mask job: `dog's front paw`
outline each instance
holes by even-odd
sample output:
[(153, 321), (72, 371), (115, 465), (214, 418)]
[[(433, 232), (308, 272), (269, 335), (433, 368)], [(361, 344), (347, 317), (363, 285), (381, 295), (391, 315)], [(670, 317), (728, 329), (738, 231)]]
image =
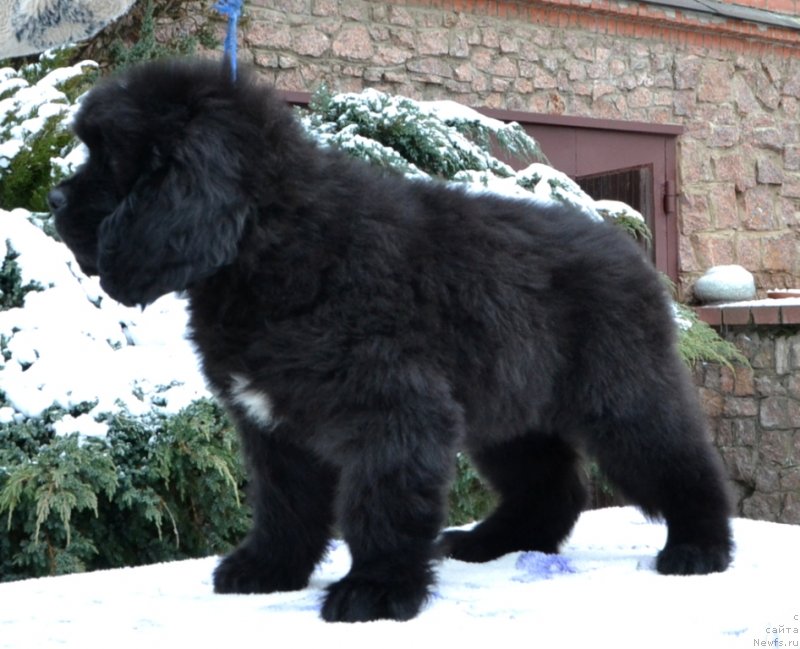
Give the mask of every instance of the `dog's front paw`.
[(213, 580), (215, 592), (221, 594), (242, 594), (269, 593), (279, 591), (288, 591), (304, 589), (307, 584), (309, 576), (302, 571), (294, 571), (288, 565), (278, 566), (261, 558), (246, 546), (242, 546), (223, 559), (214, 571)]
[(348, 576), (330, 586), (322, 608), (321, 614), (324, 620), (331, 622), (363, 622), (381, 619), (408, 620), (416, 616), (428, 596), (427, 584), (408, 580), (384, 581), (356, 576)]
[(730, 549), (725, 545), (702, 546), (691, 544), (677, 544), (672, 546), (668, 545), (659, 553), (656, 563), (656, 568), (659, 573), (669, 575), (698, 575), (724, 571), (730, 563)]

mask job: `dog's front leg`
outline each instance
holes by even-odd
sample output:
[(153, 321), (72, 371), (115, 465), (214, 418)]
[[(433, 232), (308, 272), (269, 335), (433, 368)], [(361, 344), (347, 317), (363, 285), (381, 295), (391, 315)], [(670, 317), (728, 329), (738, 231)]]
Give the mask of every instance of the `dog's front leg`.
[(249, 499), (253, 509), (253, 526), (245, 540), (219, 564), (214, 574), (214, 590), (218, 593), (264, 593), (302, 589), (306, 586), (315, 566), (325, 553), (331, 533), (336, 472), (310, 452), (284, 440), (292, 436), (285, 423), (268, 432), (244, 419), (238, 427), (243, 443), (249, 476)]
[(428, 597), (433, 581), (434, 543), (443, 523), (447, 488), (452, 468), (452, 451), (459, 424), (457, 409), (433, 395), (418, 396), (389, 409), (383, 408), (371, 413), (354, 415), (349, 423), (359, 440), (347, 452), (352, 455), (342, 464), (339, 487), (339, 517), (341, 529), (352, 555), (352, 568), (343, 579), (329, 587), (322, 611), (324, 620), (353, 622), (380, 619), (408, 620), (416, 615)]

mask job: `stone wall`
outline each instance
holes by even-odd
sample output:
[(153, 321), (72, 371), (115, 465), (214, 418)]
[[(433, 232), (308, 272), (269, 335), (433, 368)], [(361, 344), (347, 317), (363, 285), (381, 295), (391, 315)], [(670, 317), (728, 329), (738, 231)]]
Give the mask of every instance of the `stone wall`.
[(695, 374), (705, 408), (711, 420), (712, 433), (735, 486), (739, 513), (745, 517), (800, 524), (800, 327), (789, 328), (771, 327), (735, 327), (723, 332), (724, 337), (734, 342), (750, 361), (751, 367), (737, 367), (732, 370), (712, 364), (697, 366)]
[(241, 33), (242, 56), (254, 63), (272, 83), (285, 90), (312, 91), (324, 82), (335, 90), (356, 91), (369, 86), (418, 98), (451, 98), (470, 105), (600, 118), (682, 124), (687, 130), (679, 140), (681, 288), (685, 288), (712, 264), (739, 263), (755, 273), (759, 289), (800, 285), (800, 244), (797, 227), (800, 221), (800, 31), (744, 29), (753, 25), (713, 20), (635, 3), (617, 3), (613, 0), (548, 0), (536, 2), (425, 0), (386, 3), (363, 0), (248, 0)]

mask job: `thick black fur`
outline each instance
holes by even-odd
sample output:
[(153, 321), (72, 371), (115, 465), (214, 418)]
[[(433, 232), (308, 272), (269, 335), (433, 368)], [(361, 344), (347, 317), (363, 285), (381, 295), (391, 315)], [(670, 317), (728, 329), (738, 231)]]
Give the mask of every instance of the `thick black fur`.
[[(250, 473), (254, 524), (249, 537), (217, 567), (213, 581), (219, 593), (257, 593), (304, 588), (337, 524), (354, 555), (350, 574), (329, 587), (321, 614), (327, 620), (409, 619), (417, 614), (434, 582), (432, 563), (442, 554), (469, 561), (485, 561), (514, 550), (558, 551), (585, 503), (577, 458), (592, 455), (613, 482), (646, 513), (666, 519), (669, 539), (657, 558), (657, 570), (669, 574), (697, 574), (725, 570), (730, 559), (729, 507), (722, 468), (708, 440), (692, 384), (676, 352), (672, 313), (661, 280), (628, 237), (613, 227), (592, 222), (569, 206), (549, 206), (466, 192), (434, 182), (411, 182), (310, 143), (280, 99), (245, 73), (235, 84), (218, 64), (173, 62), (146, 65), (99, 85), (85, 98), (74, 127), (91, 152), (85, 166), (50, 194), (57, 227), (85, 272), (99, 275), (107, 294), (127, 305), (145, 305), (171, 290), (189, 293), (192, 336), (202, 354), (207, 379), (239, 425)], [(455, 452), (465, 448), (502, 498), (497, 510), (473, 531), (440, 534)]]

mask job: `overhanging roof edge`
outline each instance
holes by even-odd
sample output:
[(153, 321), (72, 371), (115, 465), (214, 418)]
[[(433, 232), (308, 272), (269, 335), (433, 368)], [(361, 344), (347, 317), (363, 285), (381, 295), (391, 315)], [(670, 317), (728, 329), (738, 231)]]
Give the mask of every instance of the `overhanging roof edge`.
[(763, 9), (755, 8), (713, 0), (639, 0), (647, 4), (656, 5), (717, 16), (724, 18), (731, 18), (771, 26), (775, 26), (800, 31), (800, 18)]

